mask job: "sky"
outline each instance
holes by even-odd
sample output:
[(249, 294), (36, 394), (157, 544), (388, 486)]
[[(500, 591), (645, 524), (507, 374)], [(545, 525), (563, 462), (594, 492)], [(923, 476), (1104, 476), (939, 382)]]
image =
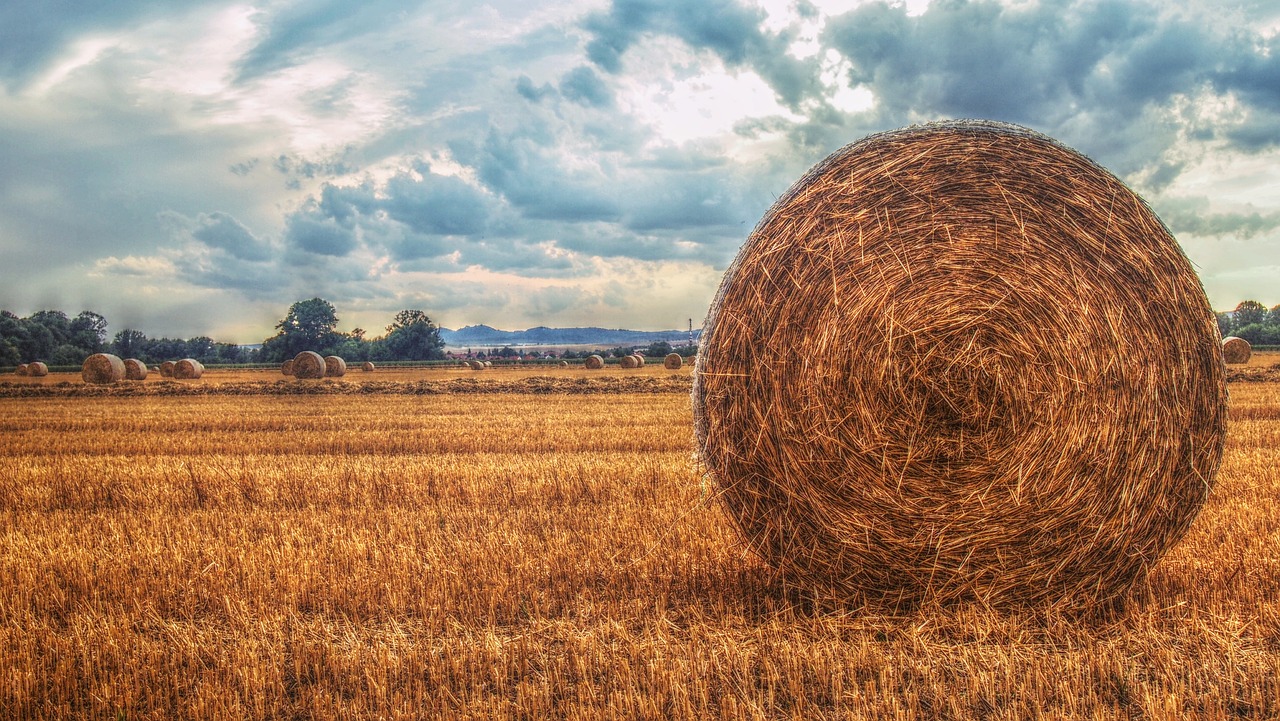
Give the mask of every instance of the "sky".
[(209, 336), (221, 342), (260, 343), (295, 301), (321, 296), (337, 308), (340, 329), (381, 334), (398, 309), (422, 309), (443, 327), (597, 326), (653, 330), (700, 325), (725, 269), (770, 204), (822, 157), (870, 133), (951, 117), (1014, 122), (1049, 135), (1095, 159), (1144, 197), (1177, 237), (1217, 311), (1249, 299), (1280, 305), (1280, 3), (1275, 0), (704, 0), (411, 1), (49, 0), (35, 3), (0, 2), (0, 307), (23, 316), (44, 308), (106, 315), (110, 334), (131, 327), (154, 337)]

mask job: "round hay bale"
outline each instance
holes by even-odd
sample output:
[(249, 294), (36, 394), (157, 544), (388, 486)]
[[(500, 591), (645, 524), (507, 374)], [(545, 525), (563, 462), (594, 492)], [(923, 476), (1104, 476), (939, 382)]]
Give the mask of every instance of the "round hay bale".
[(472, 360), (467, 363), (468, 367), (472, 370), (482, 370), (486, 367), (483, 362), (478, 360)]
[(486, 368), (491, 368), (493, 365), (492, 361), (488, 360), (484, 360), (482, 365)]
[(345, 375), (346, 371), (346, 362), (340, 357), (331, 355), (324, 358), (325, 368), (325, 377), (341, 377)]
[(665, 369), (670, 370), (678, 370), (682, 368), (683, 364), (683, 358), (677, 353), (673, 353), (666, 354), (663, 364)]
[(592, 370), (598, 370), (604, 368), (604, 358), (597, 354), (592, 354), (587, 357), (584, 362), (584, 368)]
[(627, 355), (621, 357), (619, 360), (620, 366), (625, 369), (637, 368), (637, 362), (634, 355)]
[(144, 362), (137, 359), (130, 358), (124, 360), (125, 380), (145, 380), (148, 375), (148, 369)]
[(173, 369), (173, 375), (174, 379), (191, 380), (201, 379), (205, 368), (198, 360), (187, 358), (176, 362)]
[(857, 598), (906, 607), (927, 600), (1085, 608), (1123, 596), (1186, 531), (1210, 492), (1222, 457), (1227, 391), (1215, 317), (1193, 269), (1168, 230), (1142, 200), (1102, 167), (1046, 136), (1015, 126), (977, 121), (951, 121), (878, 134), (844, 147), (814, 167), (775, 203), (752, 232), (722, 281), (706, 322), (696, 365), (693, 400), (699, 455), (725, 508), (753, 550), (784, 574)]
[(294, 363), (294, 359), (287, 359), (282, 362), (280, 370), (283, 376), (291, 376), (295, 373), (293, 369)]
[(373, 362), (368, 361), (364, 361), (361, 366), (361, 370), (364, 372), (374, 372), (376, 368)]
[(125, 379), (125, 367), (123, 361), (117, 356), (105, 353), (97, 353), (87, 357), (82, 366), (82, 377), (84, 382), (92, 384), (109, 384)]
[(1232, 364), (1247, 364), (1251, 356), (1251, 344), (1245, 339), (1233, 336), (1229, 336), (1222, 340), (1222, 352), (1225, 363)]
[(27, 375), (30, 377), (44, 377), (48, 375), (49, 371), (48, 367), (44, 362), (38, 361), (27, 364)]
[(26, 376), (28, 373), (28, 364), (19, 364), (15, 369), (15, 374), (21, 376)]
[(302, 351), (294, 358), (292, 368), (294, 377), (301, 379), (317, 379), (324, 378), (326, 373), (326, 363), (324, 357), (313, 351)]
[(173, 377), (176, 363), (173, 361), (165, 361), (160, 364), (159, 370), (162, 377)]
[(557, 365), (561, 368), (567, 368), (569, 367), (569, 363), (565, 360), (561, 360)]
[(639, 353), (637, 353), (632, 355), (634, 356), (636, 363), (636, 367), (644, 367), (647, 361), (644, 355)]

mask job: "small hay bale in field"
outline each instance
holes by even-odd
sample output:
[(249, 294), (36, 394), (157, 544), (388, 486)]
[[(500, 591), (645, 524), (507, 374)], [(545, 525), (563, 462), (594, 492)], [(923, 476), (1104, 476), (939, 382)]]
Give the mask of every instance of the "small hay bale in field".
[(634, 355), (628, 355), (620, 357), (619, 362), (620, 366), (625, 369), (631, 369), (637, 367), (636, 359)]
[(346, 365), (345, 360), (340, 357), (331, 355), (324, 358), (325, 366), (325, 377), (343, 377), (346, 372)]
[(672, 353), (666, 354), (663, 365), (666, 370), (678, 370), (682, 368), (683, 364), (683, 358), (677, 353)]
[(148, 368), (142, 361), (132, 358), (123, 360), (126, 380), (145, 380), (148, 375)]
[(21, 376), (26, 376), (28, 373), (28, 364), (19, 364), (15, 369), (15, 374)]
[(294, 363), (294, 359), (287, 359), (281, 363), (281, 373), (285, 376), (292, 376), (294, 373), (293, 369)]
[(558, 366), (562, 368), (569, 368), (569, 364), (567, 360), (563, 360), (559, 361)]
[(592, 370), (598, 370), (604, 368), (604, 358), (597, 354), (591, 354), (584, 360), (584, 368)]
[(361, 370), (364, 372), (374, 372), (376, 368), (373, 362), (368, 361), (364, 361), (361, 366)]
[(176, 362), (173, 369), (173, 375), (174, 379), (191, 380), (201, 379), (205, 368), (198, 360), (187, 358)]
[(874, 135), (840, 149), (809, 171), (767, 211), (727, 271), (708, 315), (696, 361), (693, 400), (699, 455), (726, 510), (753, 550), (784, 574), (850, 596), (906, 607), (928, 600), (1083, 609), (1124, 595), (1187, 530), (1212, 489), (1222, 456), (1226, 417), (1225, 373), (1214, 314), (1191, 265), (1166, 227), (1140, 198), (1106, 170), (1054, 140), (1024, 128), (980, 121), (949, 121)]
[(159, 370), (162, 377), (173, 377), (174, 373), (174, 368), (177, 362), (171, 361), (165, 361), (160, 364)]
[(1232, 364), (1247, 364), (1251, 356), (1251, 346), (1249, 342), (1241, 337), (1230, 336), (1223, 339), (1222, 344), (1222, 352), (1225, 363)]
[(295, 356), (292, 368), (294, 377), (301, 379), (319, 379), (325, 377), (326, 365), (324, 357), (313, 351), (304, 351)]
[(632, 354), (636, 361), (636, 367), (644, 367), (647, 363), (646, 359), (644, 355), (639, 353)]
[(98, 353), (88, 356), (82, 366), (82, 377), (84, 382), (92, 384), (107, 384), (117, 382), (125, 378), (125, 367), (123, 361), (117, 356), (105, 353)]
[(44, 377), (48, 375), (49, 371), (48, 367), (44, 362), (38, 361), (27, 364), (27, 375), (30, 377)]
[(488, 360), (484, 360), (482, 365), (486, 368), (491, 368), (493, 365), (492, 361)]
[(476, 370), (477, 371), (482, 370), (486, 367), (483, 361), (476, 360), (472, 360), (467, 363), (468, 367), (472, 370)]

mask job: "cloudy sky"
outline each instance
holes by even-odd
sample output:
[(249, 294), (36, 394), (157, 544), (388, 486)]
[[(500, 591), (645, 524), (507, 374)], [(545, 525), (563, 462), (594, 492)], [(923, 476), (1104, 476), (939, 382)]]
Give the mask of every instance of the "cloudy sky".
[(447, 328), (482, 323), (508, 329), (577, 325), (661, 329), (700, 323), (724, 269), (768, 205), (817, 160), (868, 133), (944, 118), (989, 118), (1027, 125), (1077, 148), (1117, 174), (1151, 203), (1195, 262), (1214, 308), (1229, 309), (1244, 298), (1280, 304), (1280, 3), (1275, 0), (705, 0), (476, 0), (117, 1), (0, 2), (0, 307), (24, 315), (42, 308), (103, 313), (114, 331), (130, 326), (152, 335), (209, 335), (222, 342), (259, 343), (294, 301), (319, 295), (337, 306), (343, 331), (359, 325), (377, 336), (399, 308), (421, 308)]

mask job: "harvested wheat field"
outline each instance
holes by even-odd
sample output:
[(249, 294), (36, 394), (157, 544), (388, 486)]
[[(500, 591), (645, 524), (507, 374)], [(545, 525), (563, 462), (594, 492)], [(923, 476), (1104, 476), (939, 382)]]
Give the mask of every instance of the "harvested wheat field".
[[(288, 718), (1146, 718), (1273, 718), (1280, 714), (1280, 503), (1280, 382), (1232, 383), (1225, 450), (1216, 486), (1190, 528), (1116, 610), (1082, 617), (955, 604), (892, 615), (875, 607), (844, 607), (820, 587), (791, 587), (748, 551), (695, 465), (689, 382), (656, 365), (635, 371), (445, 372), (378, 385), (282, 379), (276, 369), (227, 383), (212, 369), (200, 385), (162, 381), (99, 387), (16, 379), (0, 392), (0, 718), (259, 719)], [(279, 387), (360, 389), (354, 392), (275, 394)]]

